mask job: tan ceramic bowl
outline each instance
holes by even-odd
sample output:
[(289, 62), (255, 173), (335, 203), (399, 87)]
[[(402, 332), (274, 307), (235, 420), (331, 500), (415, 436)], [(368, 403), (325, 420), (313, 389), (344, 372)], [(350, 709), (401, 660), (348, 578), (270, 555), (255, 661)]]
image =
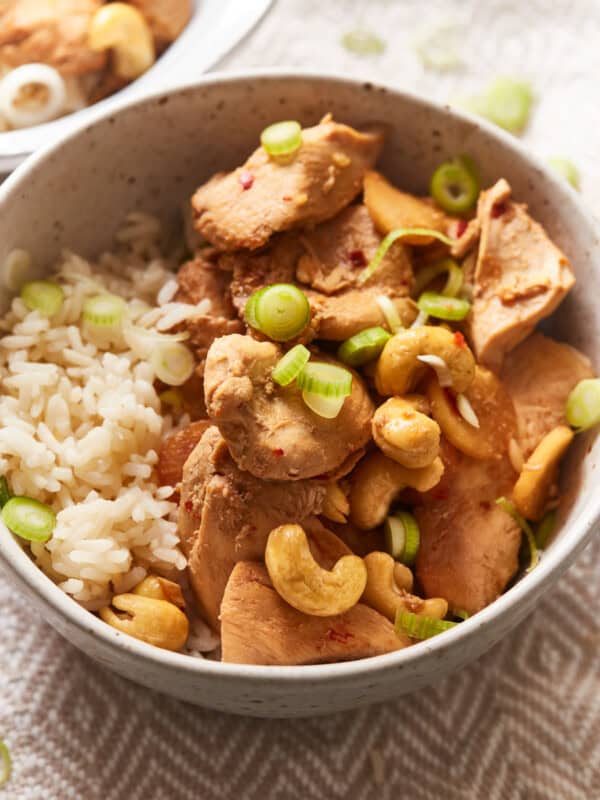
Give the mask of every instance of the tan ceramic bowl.
[[(433, 168), (446, 157), (466, 151), (479, 162), (485, 186), (504, 175), (512, 184), (516, 197), (527, 203), (573, 260), (579, 284), (549, 326), (556, 335), (573, 343), (600, 365), (600, 318), (597, 301), (600, 294), (600, 250), (594, 225), (575, 193), (537, 161), (514, 139), (470, 117), (398, 91), (338, 78), (295, 74), (260, 73), (249, 76), (213, 75), (188, 88), (125, 104), (25, 162), (0, 189), (0, 263), (13, 247), (30, 249), (39, 265), (49, 265), (64, 245), (90, 256), (111, 245), (112, 234), (123, 215), (136, 208), (173, 219), (182, 201), (214, 171), (239, 164), (256, 145), (261, 130), (274, 119), (295, 118), (308, 126), (330, 110), (338, 120), (358, 125), (377, 119), (391, 127), (381, 164), (382, 170), (406, 189), (423, 192)], [(600, 516), (600, 495), (595, 470), (599, 449), (591, 440), (580, 439), (564, 472), (574, 498), (560, 531), (537, 568), (485, 610), (444, 635), (393, 654), (347, 663), (300, 667), (267, 667), (224, 665), (159, 650), (117, 632), (81, 608), (43, 575), (7, 531), (0, 531), (0, 561), (31, 606), (71, 642), (99, 662), (134, 681), (191, 702), (241, 714), (287, 717), (332, 712), (383, 700), (417, 690), (476, 659), (529, 614), (545, 592), (553, 586), (592, 536)]]

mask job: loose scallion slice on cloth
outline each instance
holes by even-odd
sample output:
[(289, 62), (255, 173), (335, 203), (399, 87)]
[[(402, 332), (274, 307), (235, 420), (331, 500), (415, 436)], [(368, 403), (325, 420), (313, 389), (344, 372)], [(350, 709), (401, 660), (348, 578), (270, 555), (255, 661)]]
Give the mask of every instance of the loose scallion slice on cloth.
[(184, 345), (179, 342), (168, 341), (158, 343), (152, 352), (150, 358), (150, 363), (158, 379), (170, 386), (180, 386), (190, 378), (195, 368), (195, 361), (192, 352)]
[(380, 295), (375, 299), (385, 319), (385, 321), (389, 329), (392, 334), (396, 333), (404, 327), (397, 309), (392, 299), (385, 295)]
[(548, 159), (548, 164), (568, 182), (569, 182), (574, 189), (579, 189), (580, 183), (580, 176), (577, 167), (568, 159), (561, 157), (552, 157)]
[(0, 789), (8, 782), (11, 772), (11, 760), (10, 753), (5, 743), (0, 738)]
[(448, 276), (441, 294), (447, 297), (456, 297), (462, 288), (463, 282), (463, 271), (454, 259), (446, 258), (422, 268), (417, 272), (415, 280), (415, 290), (418, 295), (438, 276), (447, 272)]
[(338, 416), (345, 402), (346, 396), (334, 397), (326, 397), (319, 394), (303, 391), (302, 394), (303, 400), (307, 406), (311, 410), (317, 415), (327, 419), (332, 419)]
[(61, 286), (53, 282), (41, 280), (28, 282), (24, 284), (21, 290), (21, 298), (28, 309), (32, 311), (37, 311), (44, 316), (50, 317), (56, 314), (62, 307), (64, 300), (64, 292)]
[(249, 298), (245, 311), (246, 320), (250, 326), (260, 331), (272, 340), (283, 342), (294, 338), (302, 332), (310, 320), (310, 307), (307, 297), (299, 288), (292, 284), (273, 284), (256, 292)]
[(5, 477), (1, 475), (0, 480), (0, 509), (11, 499), (12, 495), (9, 489), (7, 481)]
[(391, 336), (384, 328), (378, 326), (363, 330), (346, 340), (338, 349), (338, 358), (344, 363), (354, 367), (361, 366), (372, 361), (378, 357)]
[(565, 408), (565, 415), (569, 425), (579, 430), (585, 430), (600, 423), (600, 379), (584, 379), (578, 383), (568, 396)]
[(466, 300), (454, 297), (449, 297), (433, 292), (423, 292), (416, 303), (419, 310), (430, 316), (440, 319), (455, 321), (463, 320), (468, 314), (470, 310), (470, 303)]
[(327, 398), (336, 398), (348, 396), (352, 393), (352, 374), (347, 370), (336, 365), (318, 362), (309, 362), (297, 376), (297, 383), (300, 389), (309, 393), (318, 395)]
[(404, 611), (400, 609), (396, 615), (395, 628), (397, 633), (407, 635), (411, 638), (422, 640), (430, 638), (453, 628), (460, 623), (418, 615), (411, 612)]
[(445, 162), (438, 167), (433, 174), (430, 183), (430, 194), (437, 204), (445, 211), (452, 214), (463, 214), (469, 211), (475, 206), (479, 194), (480, 184), (472, 161), (464, 157), (457, 157), (451, 161)]
[(364, 29), (359, 29), (345, 33), (341, 38), (341, 44), (348, 51), (361, 56), (372, 55), (378, 55), (384, 52), (386, 47), (385, 41), (371, 31)]
[(483, 94), (458, 100), (456, 104), (474, 113), (484, 117), (510, 132), (516, 134), (521, 133), (527, 126), (534, 98), (531, 86), (525, 81), (505, 77), (501, 77), (494, 80)]
[(544, 549), (555, 530), (557, 521), (557, 514), (555, 510), (551, 510), (545, 515), (539, 523), (535, 531), (535, 536), (536, 544), (539, 549)]
[(536, 538), (530, 525), (518, 511), (513, 503), (505, 497), (499, 497), (496, 502), (506, 513), (510, 515), (519, 526), (526, 537), (528, 544), (530, 555), (530, 562), (526, 572), (530, 572), (537, 566), (539, 559), (539, 555), (536, 543)]
[(296, 345), (287, 352), (279, 361), (273, 370), (272, 375), (272, 379), (281, 386), (286, 386), (292, 383), (307, 364), (310, 358), (310, 352), (304, 345)]
[(439, 231), (432, 229), (420, 227), (408, 227), (396, 229), (387, 234), (379, 246), (371, 261), (360, 274), (358, 279), (360, 283), (366, 282), (373, 274), (376, 270), (389, 249), (397, 240), (410, 236), (425, 236), (437, 239), (448, 246), (452, 246), (454, 240)]
[(44, 542), (49, 539), (56, 524), (56, 516), (50, 507), (34, 499), (27, 497), (17, 496), (9, 499), (3, 507), (1, 512), (2, 520), (9, 530), (18, 536), (29, 541)]
[(460, 49), (459, 34), (461, 28), (451, 23), (435, 26), (421, 31), (413, 42), (413, 49), (424, 67), (441, 72), (446, 72), (460, 69), (465, 64), (459, 55)]
[(289, 120), (272, 124), (263, 130), (260, 138), (261, 144), (269, 156), (276, 157), (285, 156), (289, 156), (298, 151), (302, 143), (302, 130), (300, 124), (296, 121)]
[(420, 533), (416, 519), (411, 513), (401, 511), (387, 517), (384, 524), (385, 541), (387, 550), (395, 560), (400, 561), (410, 567), (415, 563), (420, 543)]

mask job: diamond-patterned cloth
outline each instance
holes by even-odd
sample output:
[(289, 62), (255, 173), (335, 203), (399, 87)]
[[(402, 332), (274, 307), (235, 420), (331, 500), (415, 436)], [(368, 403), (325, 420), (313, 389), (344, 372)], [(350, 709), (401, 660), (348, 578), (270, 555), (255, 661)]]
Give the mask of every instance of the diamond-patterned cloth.
[[(520, 628), (475, 664), (431, 688), (389, 704), (335, 716), (286, 722), (236, 718), (191, 707), (141, 688), (105, 671), (73, 648), (37, 617), (4, 579), (0, 577), (0, 733), (14, 756), (12, 781), (0, 792), (0, 800), (185, 800), (213, 797), (225, 800), (371, 800), (593, 800), (600, 797), (600, 583), (599, 541), (592, 544), (555, 590)], [(479, 89), (497, 74), (523, 75), (533, 82), (539, 99), (526, 140), (542, 155), (558, 154), (572, 158), (582, 169), (584, 194), (593, 207), (600, 208), (600, 170), (596, 135), (600, 121), (596, 82), (600, 73), (600, 5), (594, 0), (426, 0), (328, 0), (280, 0), (261, 26), (225, 61), (225, 68), (286, 64), (341, 72), (397, 84), (444, 100)], [(411, 49), (411, 40), (422, 28), (448, 23), (457, 24), (464, 70), (443, 75), (424, 71)], [(388, 42), (384, 55), (368, 58), (353, 56), (338, 46), (341, 33), (361, 26), (370, 28)]]

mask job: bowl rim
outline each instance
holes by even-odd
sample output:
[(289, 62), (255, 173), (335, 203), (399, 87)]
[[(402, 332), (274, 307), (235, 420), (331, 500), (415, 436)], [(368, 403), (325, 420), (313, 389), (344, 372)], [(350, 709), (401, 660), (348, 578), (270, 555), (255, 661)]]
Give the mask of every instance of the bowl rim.
[[(444, 634), (391, 653), (352, 661), (296, 666), (247, 665), (218, 662), (157, 648), (119, 632), (82, 607), (55, 584), (34, 563), (0, 521), (0, 528), (5, 535), (0, 536), (0, 564), (61, 617), (84, 633), (94, 635), (107, 649), (120, 653), (124, 652), (141, 662), (150, 662), (157, 668), (167, 668), (189, 675), (215, 676), (225, 680), (245, 680), (262, 684), (276, 681), (281, 684), (327, 682), (391, 670), (406, 669), (430, 656), (463, 647), (493, 620), (506, 619), (521, 606), (526, 607), (526, 599), (540, 596), (571, 564), (600, 524), (600, 498), (587, 505), (570, 524), (569, 535), (554, 543), (544, 554), (535, 570), (526, 575), (488, 606)], [(387, 93), (397, 102), (420, 106), (425, 110), (453, 119), (471, 122), (504, 148), (518, 155), (546, 177), (559, 199), (565, 202), (592, 234), (597, 231), (597, 224), (575, 191), (517, 139), (476, 116), (392, 85), (349, 77), (338, 73), (289, 68), (262, 68), (227, 72), (214, 72), (174, 88), (158, 89), (140, 98), (120, 98), (119, 102), (95, 113), (93, 120), (79, 125), (57, 140), (48, 144), (27, 159), (0, 187), (0, 208), (8, 202), (21, 184), (45, 162), (68, 146), (69, 142), (112, 116), (136, 107), (154, 103), (163, 97), (176, 95), (214, 85), (243, 85), (257, 80), (307, 82), (368, 88)]]

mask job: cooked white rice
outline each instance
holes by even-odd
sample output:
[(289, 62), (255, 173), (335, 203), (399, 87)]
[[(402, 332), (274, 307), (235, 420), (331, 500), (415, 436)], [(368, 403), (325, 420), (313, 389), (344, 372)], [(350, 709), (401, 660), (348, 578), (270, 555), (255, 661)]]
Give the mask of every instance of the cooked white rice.
[[(58, 515), (51, 540), (30, 547), (38, 564), (65, 591), (90, 610), (109, 603), (112, 594), (129, 590), (151, 570), (164, 575), (183, 570), (187, 563), (179, 547), (172, 487), (158, 486), (155, 470), (161, 438), (174, 426), (171, 417), (161, 415), (160, 401), (154, 386), (155, 375), (145, 356), (154, 331), (166, 330), (187, 317), (206, 311), (210, 306), (208, 299), (196, 306), (174, 302), (174, 262), (161, 256), (161, 229), (157, 219), (133, 213), (119, 233), (116, 252), (103, 255), (95, 266), (71, 253), (63, 254), (53, 279), (62, 284), (66, 296), (62, 309), (51, 320), (28, 310), (17, 296), (0, 324), (0, 444), (0, 474), (6, 476), (13, 493), (30, 496), (50, 505)], [(125, 297), (137, 334), (115, 342), (103, 342), (80, 324), (84, 298), (106, 290)], [(139, 336), (140, 326), (150, 333)]]

